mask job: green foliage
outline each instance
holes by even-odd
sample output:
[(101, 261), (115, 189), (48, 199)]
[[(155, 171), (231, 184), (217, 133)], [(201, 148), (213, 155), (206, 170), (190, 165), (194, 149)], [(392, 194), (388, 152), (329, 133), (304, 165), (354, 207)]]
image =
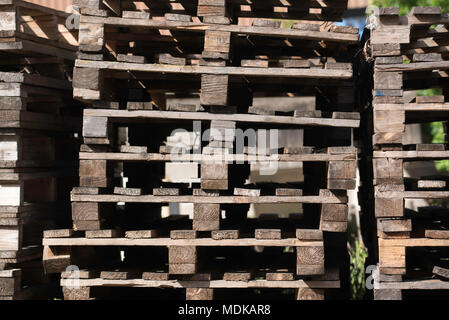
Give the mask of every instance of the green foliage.
[[(433, 138), (431, 143), (445, 143), (445, 135), (444, 131), (443, 124), (442, 122), (432, 122), (434, 123), (430, 123), (430, 131)], [(449, 160), (439, 160), (441, 161), (436, 161), (435, 165), (437, 170), (440, 171), (449, 171)]]
[(407, 15), (410, 10), (413, 6), (441, 6), (442, 10), (445, 11), (449, 8), (449, 0), (373, 0), (373, 4), (380, 7), (400, 7), (400, 15)]
[[(445, 135), (443, 126), (443, 122), (433, 122), (424, 127), (431, 133), (432, 139), (432, 143), (445, 143)], [(435, 162), (435, 166), (438, 171), (449, 171), (449, 160), (441, 160)], [(442, 90), (436, 89), (429, 89), (427, 90), (422, 90), (418, 91), (418, 95), (423, 96), (427, 96), (440, 95)]]
[(363, 244), (359, 240), (355, 239), (349, 250), (350, 258), (350, 273), (351, 295), (351, 300), (363, 300), (366, 288), (365, 285), (365, 261), (368, 255), (367, 251)]

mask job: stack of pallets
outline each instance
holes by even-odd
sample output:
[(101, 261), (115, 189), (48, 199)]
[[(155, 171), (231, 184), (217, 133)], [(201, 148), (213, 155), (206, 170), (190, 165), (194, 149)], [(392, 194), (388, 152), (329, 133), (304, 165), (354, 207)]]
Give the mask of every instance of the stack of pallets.
[[(434, 161), (448, 159), (447, 136), (441, 142), (424, 138), (419, 142), (420, 135), (412, 134), (417, 124), (427, 125), (432, 122), (443, 122), (442, 128), (447, 125), (448, 110), (447, 71), (449, 67), (445, 43), (449, 37), (446, 26), (449, 16), (441, 13), (440, 7), (416, 7), (406, 16), (398, 16), (398, 8), (381, 8), (377, 19), (371, 19), (373, 26), (365, 53), (370, 56), (373, 73), (372, 108), (367, 109), (362, 123), (367, 129), (363, 162), (373, 168), (364, 167), (361, 171), (364, 181), (360, 194), (365, 205), (365, 230), (378, 231), (367, 235), (373, 238), (370, 255), (378, 265), (374, 295), (375, 299), (392, 299), (411, 298), (416, 294), (431, 294), (433, 289), (449, 290), (447, 264), (449, 237), (446, 199), (449, 195), (448, 177), (435, 170)], [(365, 82), (369, 83), (370, 72), (366, 72)], [(441, 297), (441, 291), (433, 291)]]
[[(74, 69), (73, 96), (89, 105), (83, 116), (83, 144), (80, 151), (80, 186), (71, 190), (73, 229), (47, 231), (44, 240), (44, 265), (47, 273), (60, 273), (65, 299), (153, 297), (184, 295), (188, 299), (217, 299), (260, 294), (301, 299), (323, 299), (325, 294), (340, 293), (340, 279), (347, 274), (346, 233), (348, 219), (347, 190), (355, 188), (357, 151), (353, 143), (353, 130), (359, 127), (359, 114), (354, 112), (354, 91), (352, 61), (359, 37), (357, 28), (333, 26), (331, 22), (340, 19), (348, 1), (337, 1), (326, 4), (315, 1), (284, 3), (257, 1), (249, 5), (246, 1), (201, 0), (195, 1), (80, 1), (80, 53)], [(294, 205), (294, 213), (281, 217), (275, 212), (248, 219), (249, 208), (261, 204)], [(283, 163), (302, 164), (304, 178), (289, 177), (280, 184), (270, 178)], [(302, 139), (293, 146), (278, 146), (278, 130), (302, 130)], [(174, 163), (187, 178), (171, 180), (167, 178)], [(260, 183), (250, 183), (250, 173), (256, 166), (263, 177)], [(174, 213), (185, 204), (193, 204), (193, 216)], [(292, 26), (275, 19), (314, 20), (319, 23), (295, 22)], [(258, 98), (268, 99), (268, 105), (255, 104)], [(171, 215), (164, 214), (169, 205)], [(294, 102), (279, 106), (285, 100)]]
[(76, 30), (69, 30), (65, 25), (68, 14), (25, 2), (24, 1), (1, 1), (0, 10), (0, 177), (0, 299), (16, 299), (45, 297), (49, 295), (48, 290), (52, 285), (57, 288), (57, 282), (49, 282), (49, 277), (44, 275), (42, 268), (42, 233), (46, 228), (70, 224), (70, 200), (68, 193), (75, 184), (77, 175), (77, 151), (80, 144), (74, 133), (81, 134), (82, 122), (82, 110), (72, 97), (71, 75), (76, 57), (78, 35)]

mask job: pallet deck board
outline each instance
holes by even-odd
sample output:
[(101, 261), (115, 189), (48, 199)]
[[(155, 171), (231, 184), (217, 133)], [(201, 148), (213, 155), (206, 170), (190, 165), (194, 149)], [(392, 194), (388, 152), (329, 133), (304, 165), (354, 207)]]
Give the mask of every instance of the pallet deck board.
[(376, 158), (386, 158), (407, 159), (411, 159), (417, 161), (427, 159), (445, 159), (449, 158), (449, 151), (422, 151), (408, 150), (406, 151), (374, 151), (372, 155)]
[(375, 289), (384, 289), (407, 290), (449, 290), (449, 282), (435, 279), (430, 280), (407, 281), (397, 282), (383, 282), (375, 283)]
[(121, 71), (127, 71), (176, 74), (211, 75), (224, 75), (235, 76), (258, 77), (289, 78), (335, 79), (351, 79), (353, 75), (352, 70), (324, 69), (318, 69), (314, 68), (310, 69), (276, 68), (268, 68), (228, 67), (202, 66), (190, 65), (186, 66), (159, 64), (142, 64), (107, 61), (76, 60), (75, 66), (82, 68), (92, 68)]
[[(121, 153), (100, 153), (80, 152), (79, 156), (81, 160), (102, 160), (125, 161), (150, 161), (167, 162), (175, 160), (181, 162), (188, 161), (197, 162), (206, 161), (221, 160), (222, 156), (217, 156), (202, 154), (195, 154), (177, 155), (154, 153), (141, 153), (137, 154)], [(331, 161), (341, 161), (356, 160), (356, 154), (322, 154), (318, 153), (316, 154), (284, 154), (268, 156), (259, 155), (233, 154), (226, 155), (226, 160), (234, 162), (238, 161), (251, 162), (271, 161), (294, 162), (298, 162), (309, 161), (313, 162), (318, 161), (326, 162)]]
[(181, 246), (212, 247), (240, 247), (257, 246), (278, 247), (295, 246), (322, 247), (324, 242), (320, 241), (303, 241), (294, 238), (286, 239), (265, 240), (252, 238), (231, 239), (215, 240), (211, 238), (181, 239), (161, 238), (139, 239), (117, 238), (104, 239), (80, 238), (45, 238), (43, 241), (43, 245), (48, 246)]
[[(214, 280), (208, 281), (193, 281), (177, 280), (159, 281), (138, 279), (122, 280), (87, 279), (79, 279), (79, 285), (83, 287), (111, 286), (116, 287), (152, 287), (175, 288), (212, 288), (216, 289), (225, 288), (340, 288), (340, 281), (319, 281), (307, 280), (277, 281), (261, 280), (239, 281)], [(61, 286), (70, 286), (70, 283), (74, 280), (66, 279), (61, 279)]]
[(160, 30), (184, 31), (199, 32), (212, 31), (229, 32), (237, 34), (254, 35), (258, 35), (268, 37), (277, 37), (297, 39), (325, 41), (348, 43), (357, 43), (359, 38), (357, 34), (340, 33), (336, 32), (312, 31), (293, 29), (288, 29), (264, 27), (260, 27), (233, 25), (209, 24), (198, 22), (190, 22), (146, 19), (132, 19), (117, 17), (108, 17), (106, 18), (90, 16), (81, 16), (80, 22), (85, 23), (102, 24), (106, 26), (123, 27), (143, 27)]
[(342, 119), (318, 118), (279, 116), (272, 116), (245, 114), (216, 114), (204, 112), (189, 112), (159, 111), (148, 110), (140, 111), (117, 110), (101, 109), (84, 109), (84, 116), (97, 117), (107, 117), (111, 119), (125, 119), (129, 121), (143, 119), (169, 119), (181, 121), (196, 120), (205, 120), (209, 121), (218, 120), (251, 123), (264, 123), (293, 125), (314, 126), (346, 127), (351, 128), (357, 128), (360, 124), (360, 120)]
[[(249, 196), (221, 196), (217, 197), (199, 196), (191, 196), (187, 195), (183, 196), (155, 196), (151, 195), (133, 196), (111, 195), (90, 195), (72, 194), (71, 197), (72, 201), (77, 202), (117, 202), (140, 203), (168, 203), (172, 202), (179, 203), (201, 203), (205, 204), (209, 203), (224, 204), (239, 204), (262, 203), (266, 204), (273, 203), (347, 203), (347, 197), (345, 196), (337, 197), (339, 196), (287, 196), (283, 197), (273, 196), (247, 197)], [(448, 192), (444, 194), (449, 194)]]
[(397, 239), (385, 239), (379, 238), (379, 246), (390, 247), (445, 247), (449, 246), (449, 239), (441, 239), (419, 238)]

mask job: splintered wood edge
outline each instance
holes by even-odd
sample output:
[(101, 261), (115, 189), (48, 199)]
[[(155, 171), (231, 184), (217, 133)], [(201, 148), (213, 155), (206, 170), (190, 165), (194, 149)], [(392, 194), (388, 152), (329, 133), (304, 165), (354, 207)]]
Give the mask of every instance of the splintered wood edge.
[(232, 239), (216, 240), (208, 238), (200, 239), (177, 239), (163, 238), (141, 239), (113, 238), (100, 239), (90, 238), (47, 238), (43, 239), (43, 246), (129, 246), (192, 246), (221, 247), (225, 246), (232, 247), (262, 246), (277, 247), (293, 246), (294, 247), (302, 246), (309, 247), (321, 247), (324, 245), (323, 241), (302, 241), (294, 238), (273, 240), (260, 240), (252, 238), (240, 239)]
[[(161, 281), (137, 279), (123, 280), (86, 279), (77, 279), (78, 283), (80, 287), (122, 286), (133, 287), (154, 287), (187, 288), (340, 288), (340, 281), (311, 281), (299, 280), (277, 281), (261, 280), (239, 281), (214, 280), (210, 281), (181, 281), (175, 280)], [(60, 286), (69, 286), (73, 285), (73, 279), (61, 279)]]

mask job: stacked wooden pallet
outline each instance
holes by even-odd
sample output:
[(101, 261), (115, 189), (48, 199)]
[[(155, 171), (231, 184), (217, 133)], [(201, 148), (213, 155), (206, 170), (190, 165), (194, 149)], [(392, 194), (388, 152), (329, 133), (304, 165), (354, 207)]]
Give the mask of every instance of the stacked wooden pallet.
[[(281, 28), (281, 22), (272, 19), (339, 20), (347, 1), (336, 1), (326, 5), (319, 1), (284, 3), (265, 1), (247, 5), (242, 1), (199, 1), (175, 2), (109, 1), (80, 1), (80, 53), (74, 69), (74, 96), (91, 106), (84, 111), (83, 139), (80, 155), (80, 187), (72, 190), (73, 230), (50, 230), (45, 234), (44, 265), (48, 273), (63, 273), (61, 282), (66, 299), (102, 298), (105, 288), (186, 288), (186, 299), (209, 299), (222, 297), (222, 291), (261, 289), (292, 289), (298, 299), (323, 299), (325, 289), (340, 289), (340, 274), (345, 274), (346, 231), (348, 218), (347, 191), (355, 188), (357, 150), (353, 144), (353, 130), (359, 126), (359, 114), (353, 112), (354, 92), (352, 64), (353, 50), (358, 45), (358, 29), (308, 23), (296, 23), (290, 28)], [(281, 162), (303, 164), (304, 180), (298, 182), (296, 177), (283, 184), (273, 183), (268, 177), (266, 183), (248, 184), (251, 166), (258, 165), (268, 173)], [(281, 219), (275, 214), (262, 215), (257, 219), (248, 219), (248, 208), (255, 204), (298, 204), (295, 213)], [(188, 181), (168, 182), (166, 164), (178, 162), (185, 172), (191, 163), (199, 164), (200, 176)], [(304, 129), (304, 140), (294, 148), (277, 146), (276, 129)], [(301, 98), (307, 101), (282, 109), (276, 106), (261, 107), (253, 103), (253, 97), (274, 97), (275, 103), (286, 98)], [(160, 209), (168, 205), (193, 203), (193, 220), (184, 215), (164, 217)], [(175, 144), (175, 129), (196, 138), (183, 145)], [(249, 27), (243, 24), (242, 18), (252, 17)], [(261, 136), (268, 128), (269, 136)]]
[(70, 218), (70, 200), (67, 194), (76, 181), (77, 171), (77, 149), (80, 145), (73, 133), (81, 132), (81, 108), (76, 106), (72, 97), (70, 78), (76, 56), (77, 44), (77, 32), (69, 30), (64, 25), (69, 14), (56, 11), (26, 2), (9, 0), (1, 2), (0, 9), (0, 181), (0, 299), (14, 299), (46, 297), (52, 284), (43, 273), (41, 260), (42, 254), (42, 233), (44, 229), (59, 225)]
[[(379, 275), (374, 293), (375, 299), (398, 299), (410, 297), (418, 290), (423, 294), (433, 289), (449, 289), (446, 272), (449, 240), (445, 202), (448, 195), (447, 177), (440, 175), (417, 176), (413, 165), (426, 166), (432, 169), (436, 160), (448, 159), (449, 153), (446, 143), (423, 143), (412, 138), (407, 129), (409, 125), (439, 121), (446, 123), (448, 114), (447, 70), (449, 66), (445, 45), (448, 35), (446, 25), (449, 17), (436, 7), (416, 7), (406, 16), (398, 16), (398, 8), (381, 8), (378, 23), (372, 31), (367, 47), (374, 61), (372, 67), (374, 72), (372, 108), (366, 116), (366, 127), (372, 129), (371, 136), (366, 135), (366, 164), (372, 156), (372, 175), (369, 169), (362, 170), (365, 180), (361, 195), (371, 195), (372, 199), (364, 198), (361, 203), (372, 203), (373, 209), (366, 208), (367, 213), (372, 213), (371, 230), (377, 230), (376, 240), (371, 252), (371, 257), (377, 257)], [(412, 205), (411, 201), (421, 200), (418, 205)]]

